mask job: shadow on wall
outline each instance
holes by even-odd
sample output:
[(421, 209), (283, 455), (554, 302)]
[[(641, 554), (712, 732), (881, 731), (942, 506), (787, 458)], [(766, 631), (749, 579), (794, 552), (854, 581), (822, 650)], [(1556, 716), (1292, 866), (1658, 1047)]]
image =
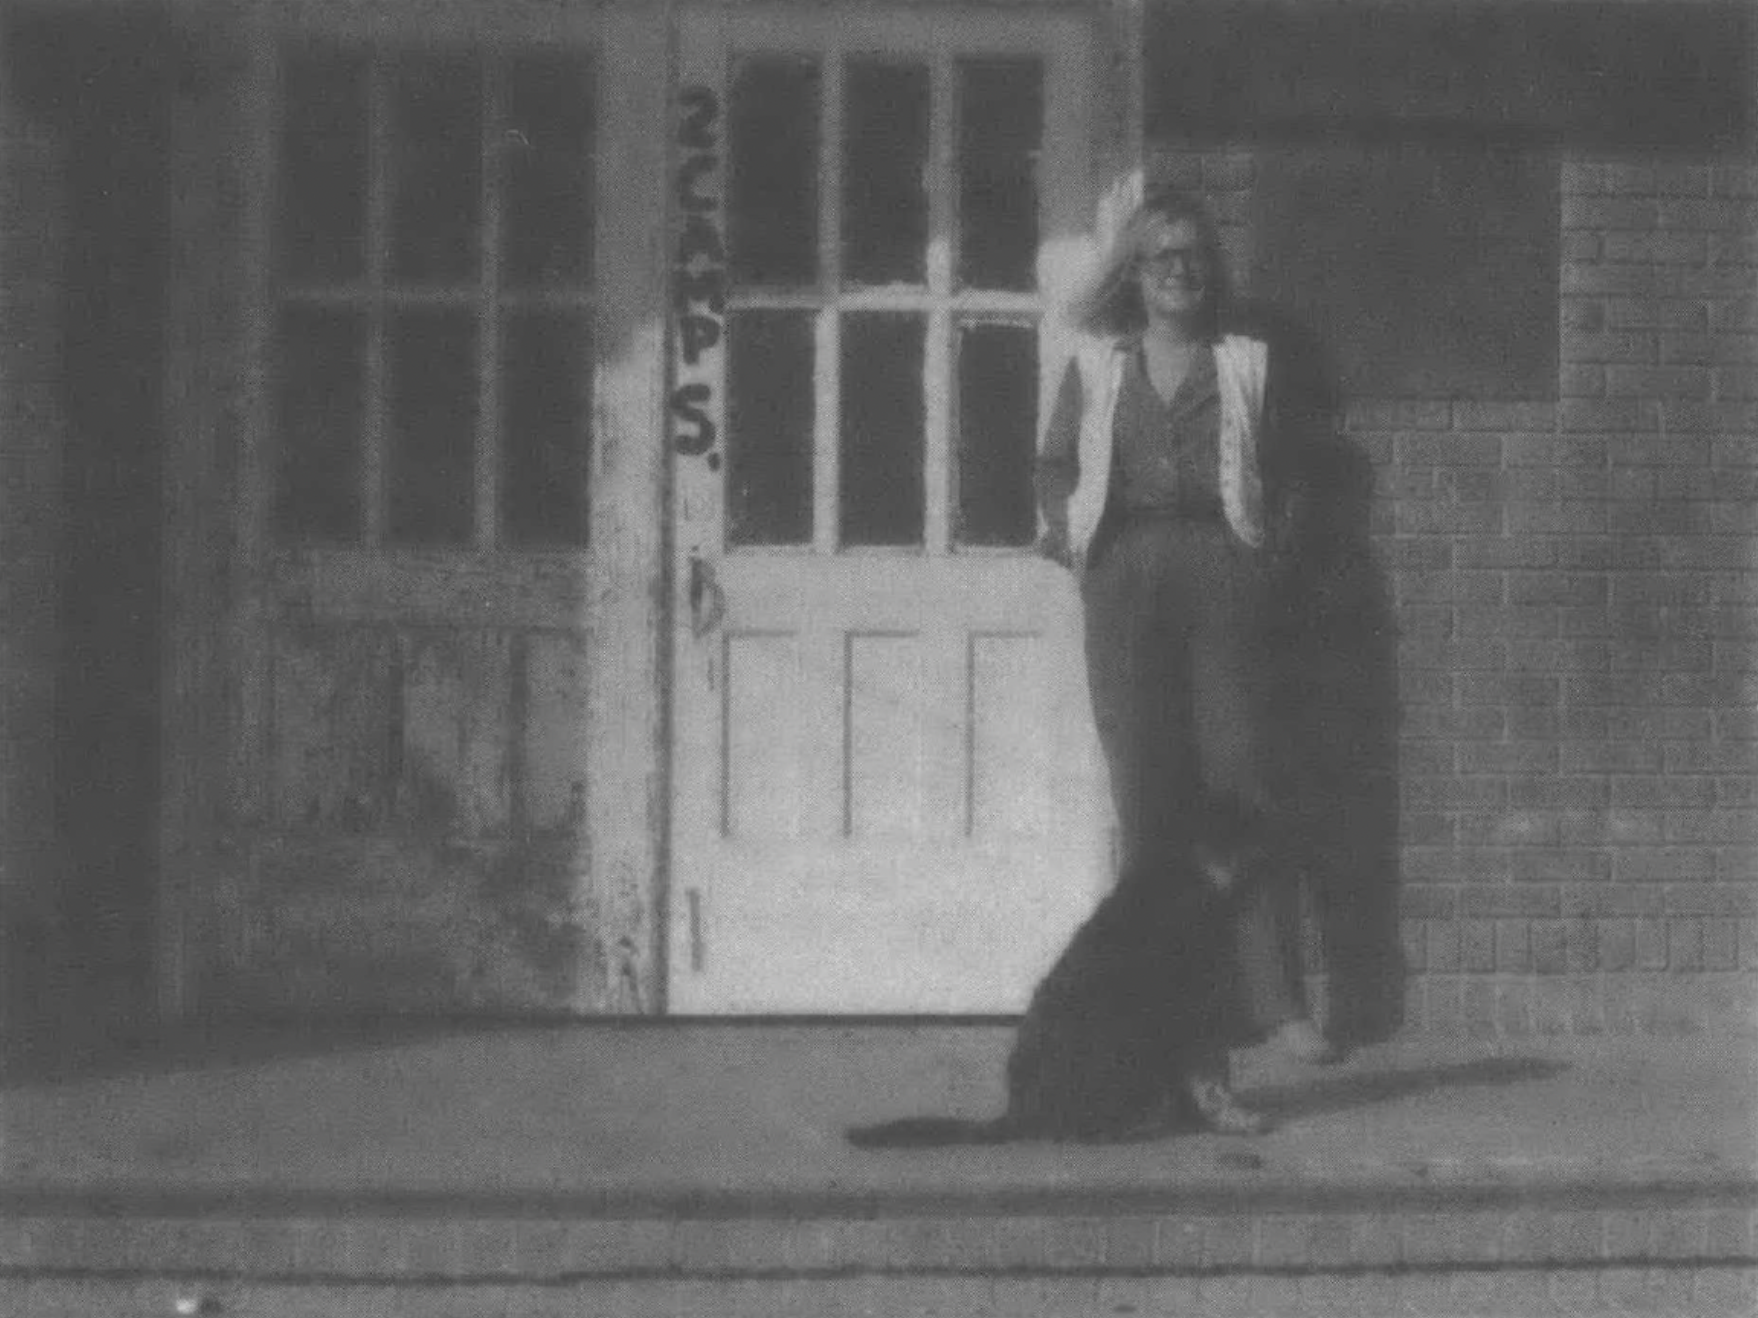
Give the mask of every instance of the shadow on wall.
[[(32, 147), (6, 150), (9, 219), (47, 231), (29, 235), (39, 267), (7, 271), (9, 372), (30, 372), (11, 383), (26, 392), (8, 399), (1, 480), (23, 517), (6, 528), (34, 535), (28, 554), (8, 553), (0, 571), (34, 617), (9, 611), (8, 700), (0, 736), (10, 742), (7, 793), (29, 791), (29, 811), (8, 822), (5, 886), (26, 910), (0, 930), (1, 1049), (10, 1057), (101, 1044), (107, 1032), (136, 1028), (153, 1006), (154, 897), (160, 805), (160, 712), (164, 311), (168, 274), (169, 134), (162, 16), (143, 5), (138, 13), (11, 12), (0, 15), (8, 128)], [(17, 593), (18, 570), (47, 565), (28, 592)], [(16, 755), (26, 718), (35, 726), (27, 760)]]
[(1305, 874), (1327, 985), (1324, 1013), (1337, 1040), (1355, 1045), (1385, 1039), (1402, 1024), (1405, 970), (1399, 933), (1398, 647), (1389, 582), (1374, 553), (1369, 526), (1375, 479), (1370, 460), (1342, 435), (1342, 403), (1332, 357), (1315, 334), (1276, 307), (1254, 302), (1242, 309), (1249, 329), (1269, 341), (1277, 369), (1280, 444), (1265, 456), (1266, 476), (1307, 492), (1298, 515), (1293, 565), (1284, 580), (1274, 645), (1280, 786), (1294, 810), (1289, 844)]

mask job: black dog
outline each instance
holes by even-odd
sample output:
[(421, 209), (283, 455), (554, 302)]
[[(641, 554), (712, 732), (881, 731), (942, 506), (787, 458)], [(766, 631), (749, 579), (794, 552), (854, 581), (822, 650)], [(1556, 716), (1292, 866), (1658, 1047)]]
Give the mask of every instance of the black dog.
[(1237, 997), (1230, 914), (1236, 896), (1229, 866), (1190, 855), (1188, 873), (1145, 872), (1125, 875), (1086, 921), (1036, 989), (1017, 1032), (1007, 1066), (1007, 1110), (992, 1121), (915, 1117), (851, 1129), (847, 1137), (856, 1147), (909, 1147), (1022, 1140), (1105, 1141), (1155, 1137), (1192, 1121), (1182, 1085), (1192, 1052), (1223, 1035), (1223, 1014)]

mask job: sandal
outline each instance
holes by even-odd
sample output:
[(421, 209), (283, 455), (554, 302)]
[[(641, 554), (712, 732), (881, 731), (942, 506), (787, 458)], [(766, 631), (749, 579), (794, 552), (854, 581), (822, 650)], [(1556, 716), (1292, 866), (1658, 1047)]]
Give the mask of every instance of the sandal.
[(1224, 1082), (1213, 1079), (1191, 1079), (1187, 1089), (1189, 1099), (1203, 1127), (1212, 1133), (1245, 1136), (1261, 1135), (1270, 1129), (1269, 1120), (1262, 1114), (1243, 1105)]

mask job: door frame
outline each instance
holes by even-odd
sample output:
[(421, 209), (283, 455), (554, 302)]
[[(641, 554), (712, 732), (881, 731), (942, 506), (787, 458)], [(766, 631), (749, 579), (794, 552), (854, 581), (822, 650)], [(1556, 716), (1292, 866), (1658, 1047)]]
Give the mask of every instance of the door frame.
[[(288, 607), (278, 586), (286, 560), (272, 534), (271, 243), (274, 215), (275, 68), (281, 37), (302, 32), (393, 43), (483, 45), (511, 38), (541, 44), (562, 37), (593, 49), (602, 119), (597, 151), (595, 346), (590, 497), (591, 542), (560, 591), (586, 648), (585, 833), (591, 844), (571, 879), (574, 919), (588, 936), (582, 966), (593, 969), (568, 1008), (579, 1015), (657, 1013), (663, 1004), (658, 939), (665, 801), (664, 618), (666, 454), (658, 439), (664, 410), (666, 278), (667, 146), (672, 45), (667, 9), (643, 4), (560, 8), (543, 0), (392, 0), (367, 6), (348, 0), (247, 0), (222, 16), (173, 0), (192, 36), (193, 70), (175, 113), (173, 168), (194, 204), (172, 216), (177, 258), (213, 274), (174, 288), (169, 314), (171, 393), (177, 400), (166, 467), (186, 508), (194, 491), (210, 491), (224, 511), (204, 520), (205, 546), (193, 532), (178, 537), (178, 554), (195, 569), (169, 584), (173, 675), (167, 690), (165, 869), (181, 876), (160, 898), (160, 1005), (167, 1018), (198, 1012), (209, 970), (248, 952), (254, 915), (237, 900), (272, 812), (272, 701), (275, 627)], [(356, 572), (339, 556), (313, 558), (310, 610), (348, 612), (406, 580), (388, 556)], [(506, 598), (500, 605), (520, 617), (536, 605)], [(420, 606), (444, 609), (444, 591)]]
[[(668, 690), (671, 720), (667, 926), (665, 930), (667, 1003), (674, 997), (685, 962), (703, 951), (688, 890), (688, 852), (715, 808), (718, 753), (692, 741), (690, 703), (702, 699), (688, 684), (714, 683), (712, 675), (695, 670), (717, 661), (699, 641), (693, 623), (710, 626), (720, 603), (713, 570), (723, 550), (718, 432), (706, 423), (718, 415), (709, 405), (724, 376), (724, 269), (704, 253), (721, 248), (725, 171), (720, 126), (723, 77), (701, 78), (699, 69), (724, 67), (731, 53), (773, 31), (781, 45), (806, 23), (833, 49), (884, 53), (899, 30), (919, 35), (930, 24), (955, 24), (972, 34), (1004, 31), (1008, 16), (981, 6), (920, 8), (898, 4), (852, 5), (834, 13), (774, 4), (750, 7), (684, 6), (679, 11), (672, 219), (668, 229), (674, 245), (669, 449), (674, 453)], [(1029, 5), (1033, 19), (1081, 24), (1090, 37), (1075, 91), (1087, 124), (1084, 152), (1088, 193), (1096, 196), (1098, 180), (1134, 167), (1139, 157), (1139, 15), (1130, 0), (1100, 0), (1086, 5)], [(994, 43), (998, 54), (1044, 49), (1037, 39), (1012, 35)], [(1041, 415), (1046, 415), (1054, 388), (1048, 359), (1040, 377)], [(1042, 294), (1052, 316), (1061, 290), (1051, 287)], [(704, 215), (719, 222), (707, 241), (699, 228)], [(1051, 244), (1065, 235), (1047, 228), (1041, 241)], [(1045, 335), (1050, 342), (1066, 341), (1058, 326)], [(1085, 236), (1069, 232), (1068, 239), (1084, 246)], [(709, 324), (685, 325), (686, 316)]]

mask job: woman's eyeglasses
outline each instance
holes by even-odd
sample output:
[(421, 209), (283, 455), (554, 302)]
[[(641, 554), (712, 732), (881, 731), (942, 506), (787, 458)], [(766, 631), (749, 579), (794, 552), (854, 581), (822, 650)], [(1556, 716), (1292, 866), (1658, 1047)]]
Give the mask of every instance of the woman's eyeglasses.
[(1181, 272), (1201, 272), (1207, 269), (1206, 257), (1199, 247), (1169, 247), (1150, 253), (1144, 253), (1137, 258), (1136, 265), (1139, 270), (1158, 275), (1163, 275)]

